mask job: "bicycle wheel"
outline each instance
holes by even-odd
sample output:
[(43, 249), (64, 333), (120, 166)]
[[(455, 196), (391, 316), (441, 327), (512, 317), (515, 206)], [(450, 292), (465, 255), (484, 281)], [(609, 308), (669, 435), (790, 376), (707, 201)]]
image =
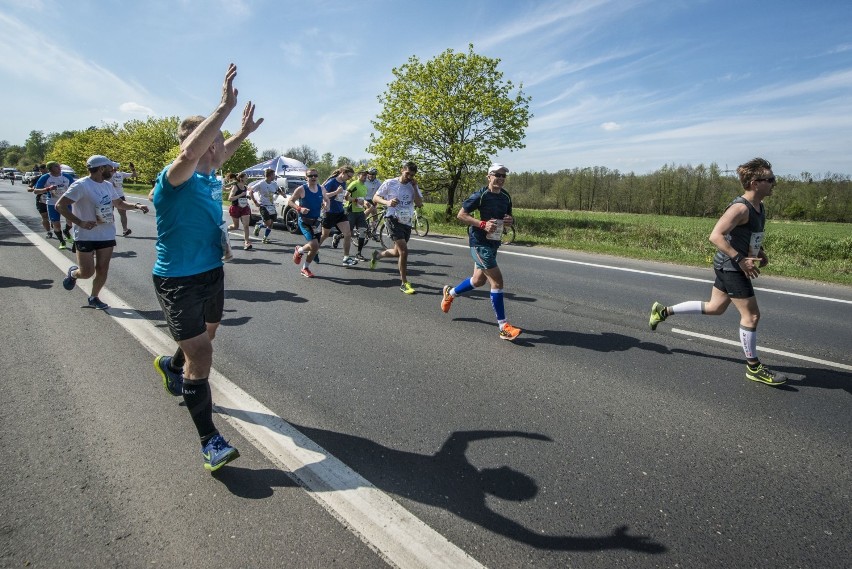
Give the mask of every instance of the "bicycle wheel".
[(380, 241), (378, 229), (383, 219), (377, 214), (373, 214), (367, 218), (367, 238), (374, 241), (378, 242)]
[(510, 244), (514, 241), (516, 234), (514, 226), (510, 225), (511, 226), (504, 226), (502, 235), (501, 240), (501, 244), (505, 245)]
[(415, 223), (413, 229), (416, 234), (421, 237), (427, 237), (429, 230), (429, 220), (425, 217), (418, 215)]
[(389, 249), (393, 247), (393, 241), (390, 234), (390, 228), (385, 219), (382, 219), (379, 223), (379, 225), (376, 230), (376, 232), (379, 241), (384, 249)]

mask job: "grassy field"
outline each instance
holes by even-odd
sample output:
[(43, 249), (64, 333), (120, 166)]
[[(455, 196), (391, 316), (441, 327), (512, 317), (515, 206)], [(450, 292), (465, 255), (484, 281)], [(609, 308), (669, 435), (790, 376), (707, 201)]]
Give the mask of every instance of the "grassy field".
[[(691, 265), (710, 267), (715, 248), (707, 240), (716, 219), (553, 210), (532, 210), (515, 208), (517, 245), (535, 245)], [(764, 274), (848, 285), (852, 285), (852, 224), (768, 221), (764, 246), (771, 263), (763, 270)], [(464, 236), (467, 230), (454, 219), (449, 222), (443, 220), (444, 205), (426, 204), (423, 209), (431, 225), (430, 232)], [(125, 190), (146, 195), (150, 187), (125, 184)]]
[[(532, 210), (515, 208), (517, 237), (515, 243), (519, 245), (541, 245), (550, 247), (709, 267), (715, 250), (707, 239), (717, 219), (550, 210)], [(767, 221), (764, 249), (771, 263), (764, 269), (764, 274), (852, 285), (852, 224)], [(465, 228), (454, 220), (449, 223), (443, 222), (444, 205), (426, 204), (425, 211), (434, 233), (465, 235)]]

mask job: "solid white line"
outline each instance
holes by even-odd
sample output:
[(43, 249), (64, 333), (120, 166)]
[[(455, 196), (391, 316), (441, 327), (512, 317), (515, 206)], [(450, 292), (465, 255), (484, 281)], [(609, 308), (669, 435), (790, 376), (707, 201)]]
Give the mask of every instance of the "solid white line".
[[(848, 371), (852, 371), (852, 365), (848, 365), (789, 352), (760, 346), (756, 349), (760, 352), (765, 352), (783, 356), (794, 359), (801, 360), (824, 365), (826, 366)], [(671, 331), (675, 333), (717, 342), (731, 345), (740, 346), (740, 342), (732, 340), (689, 331), (677, 328), (672, 328)]]
[[(609, 265), (550, 257), (508, 250), (504, 246), (500, 250), (500, 255), (513, 255), (523, 257), (598, 268), (679, 280), (706, 283), (712, 285), (714, 281), (710, 280), (663, 273)], [(772, 289), (753, 287), (757, 290), (768, 293), (791, 296), (848, 304), (852, 305), (852, 300), (848, 300)], [(468, 244), (459, 244), (422, 238), (411, 237), (417, 240), (439, 245), (469, 249)]]
[[(274, 462), (296, 477), (313, 498), (354, 532), (389, 563), (400, 568), (483, 568), (481, 564), (404, 508), (387, 495), (289, 424), (220, 373), (211, 368), (210, 383), (219, 413), (250, 442)], [(134, 337), (152, 354), (172, 353), (175, 342), (107, 288), (103, 288), (98, 297), (111, 306), (108, 315)], [(0, 204), (0, 212), (64, 274), (72, 264), (68, 258), (21, 222)], [(89, 281), (78, 281), (78, 286), (88, 294), (91, 290)]]

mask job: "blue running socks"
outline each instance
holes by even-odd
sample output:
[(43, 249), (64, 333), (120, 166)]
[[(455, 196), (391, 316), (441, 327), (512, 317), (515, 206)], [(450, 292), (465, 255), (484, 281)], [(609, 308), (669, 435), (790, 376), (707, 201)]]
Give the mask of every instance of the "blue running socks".
[(504, 297), (502, 289), (491, 289), (490, 293), (491, 303), (498, 321), (505, 321), (504, 301)]

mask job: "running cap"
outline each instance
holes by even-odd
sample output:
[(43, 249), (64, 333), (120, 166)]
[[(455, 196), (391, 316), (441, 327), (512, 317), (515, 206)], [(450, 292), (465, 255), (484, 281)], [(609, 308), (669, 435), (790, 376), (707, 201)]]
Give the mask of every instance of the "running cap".
[(88, 168), (95, 168), (105, 166), (110, 166), (115, 167), (115, 163), (106, 157), (102, 155), (93, 155), (88, 158), (86, 164)]
[(508, 174), (509, 170), (505, 165), (498, 163), (492, 163), (488, 170), (488, 174), (492, 174), (501, 171), (499, 170), (504, 170)]
[(60, 166), (60, 163), (55, 161), (50, 161), (45, 164), (39, 167), (42, 167), (48, 169), (48, 170), (55, 166), (58, 167)]

